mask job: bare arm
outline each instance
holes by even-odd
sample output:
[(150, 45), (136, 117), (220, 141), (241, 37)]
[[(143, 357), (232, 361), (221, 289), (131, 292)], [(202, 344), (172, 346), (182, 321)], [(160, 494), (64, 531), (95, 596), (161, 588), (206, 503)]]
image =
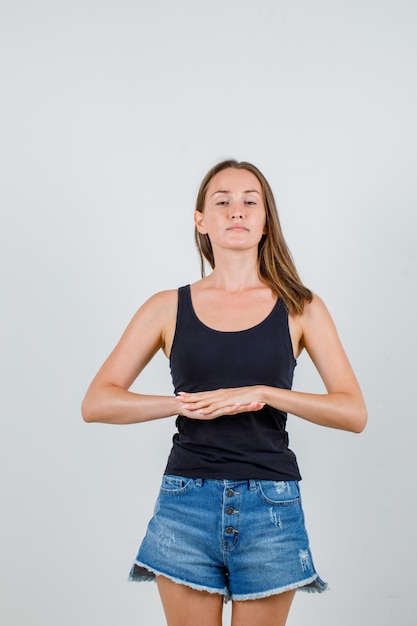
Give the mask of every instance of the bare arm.
[(181, 394), (184, 413), (199, 419), (212, 419), (221, 415), (238, 413), (249, 410), (259, 410), (265, 403), (281, 411), (288, 412), (319, 425), (360, 433), (366, 425), (367, 414), (365, 405), (359, 385), (342, 346), (332, 319), (321, 299), (314, 295), (313, 301), (305, 306), (304, 313), (293, 321), (298, 327), (300, 346), (305, 347), (323, 380), (327, 393), (323, 394), (315, 394), (286, 390), (262, 385), (230, 389), (224, 389), (196, 394)]
[(304, 313), (299, 319), (301, 334), (301, 346), (307, 350), (324, 383), (327, 393), (323, 394), (312, 394), (269, 388), (262, 388), (263, 401), (270, 405), (320, 425), (355, 432), (361, 432), (366, 425), (367, 415), (365, 404), (359, 385), (339, 338), (333, 321), (323, 302), (315, 295), (313, 301), (306, 305)]
[(180, 409), (180, 401), (173, 396), (161, 396), (137, 394), (129, 391), (131, 385), (159, 349), (164, 348), (169, 341), (174, 328), (177, 304), (177, 291), (160, 292), (151, 298), (140, 308), (131, 321), (114, 350), (107, 359), (93, 380), (82, 403), (82, 417), (87, 422), (99, 422), (115, 424), (125, 424), (134, 423), (167, 417), (178, 413)]

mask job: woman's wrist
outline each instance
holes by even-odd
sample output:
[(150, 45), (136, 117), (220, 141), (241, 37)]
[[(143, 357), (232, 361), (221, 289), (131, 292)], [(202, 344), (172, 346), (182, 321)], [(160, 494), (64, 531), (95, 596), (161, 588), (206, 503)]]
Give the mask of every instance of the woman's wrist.
[(265, 404), (269, 404), (268, 400), (269, 396), (268, 392), (269, 388), (268, 386), (264, 385), (258, 385), (256, 388), (256, 395), (257, 401), (261, 402)]
[(267, 405), (274, 406), (276, 405), (281, 389), (275, 387), (264, 385), (258, 385), (257, 388), (257, 397), (259, 401)]

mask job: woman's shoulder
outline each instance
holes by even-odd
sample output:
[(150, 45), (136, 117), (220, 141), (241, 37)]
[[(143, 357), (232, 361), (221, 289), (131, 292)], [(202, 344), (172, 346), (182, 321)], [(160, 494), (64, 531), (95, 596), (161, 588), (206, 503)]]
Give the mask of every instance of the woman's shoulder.
[(332, 320), (330, 312), (322, 298), (315, 293), (313, 293), (313, 296), (310, 302), (306, 302), (304, 308), (303, 312), (301, 317), (307, 322), (319, 322), (325, 320)]
[(302, 317), (308, 317), (322, 314), (323, 312), (327, 312), (327, 308), (324, 302), (321, 297), (319, 297), (316, 293), (312, 293), (312, 299), (305, 302), (303, 310)]
[(160, 291), (155, 293), (146, 300), (142, 306), (140, 310), (146, 310), (150, 312), (156, 313), (170, 310), (177, 307), (178, 293), (178, 289), (171, 289)]
[(311, 299), (307, 299), (304, 301), (303, 308), (301, 313), (293, 312), (289, 311), (289, 316), (300, 323), (301, 323), (303, 319), (320, 314), (320, 311), (326, 310), (326, 307), (322, 299), (315, 293), (311, 291), (312, 295)]
[(150, 327), (159, 330), (161, 341), (161, 346), (166, 355), (169, 356), (172, 344), (176, 323), (178, 303), (178, 289), (171, 289), (158, 292), (149, 298), (141, 308), (142, 313), (148, 320)]
[(293, 312), (289, 314), (290, 323), (294, 333), (300, 338), (307, 332), (316, 331), (321, 327), (325, 327), (329, 324), (333, 325), (333, 321), (327, 308), (324, 302), (317, 294), (313, 293), (311, 300), (305, 302), (302, 313), (298, 314)]
[(337, 338), (337, 330), (333, 319), (323, 300), (318, 295), (314, 293), (311, 301), (305, 304), (303, 311), (298, 320), (300, 332), (304, 346), (319, 343), (323, 345), (331, 338)]
[(167, 339), (172, 333), (175, 326), (177, 312), (178, 292), (177, 288), (158, 292), (149, 297), (140, 307), (136, 312), (131, 321), (128, 327), (131, 335), (135, 337), (135, 341), (137, 341), (137, 337), (146, 334), (148, 339), (154, 337), (156, 341), (161, 341), (163, 347), (167, 343)]

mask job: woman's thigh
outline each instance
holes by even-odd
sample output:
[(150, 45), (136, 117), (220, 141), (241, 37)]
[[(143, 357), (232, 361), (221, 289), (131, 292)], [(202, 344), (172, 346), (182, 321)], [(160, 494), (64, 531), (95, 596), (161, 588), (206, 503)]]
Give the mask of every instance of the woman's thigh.
[[(157, 584), (167, 621), (168, 626), (222, 626), (223, 596), (193, 589), (184, 585), (176, 583), (162, 576), (156, 576)], [(295, 594), (295, 590), (255, 600), (234, 601), (232, 607), (232, 619), (231, 626), (285, 626), (289, 611)]]
[(242, 601), (234, 601), (232, 609), (232, 626), (285, 626), (289, 611), (295, 594), (295, 590), (270, 596), (262, 599)]
[(176, 583), (163, 576), (157, 576), (156, 579), (168, 626), (222, 626), (223, 597), (219, 594), (196, 590), (184, 585)]

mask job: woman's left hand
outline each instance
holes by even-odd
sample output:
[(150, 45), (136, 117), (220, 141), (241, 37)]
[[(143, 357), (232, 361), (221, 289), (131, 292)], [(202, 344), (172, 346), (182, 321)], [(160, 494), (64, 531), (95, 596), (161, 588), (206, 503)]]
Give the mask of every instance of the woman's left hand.
[(183, 410), (183, 414), (194, 419), (203, 419), (207, 420), (214, 419), (220, 416), (237, 414), (250, 411), (259, 411), (265, 406), (265, 402), (260, 401), (260, 387), (252, 386), (247, 387), (229, 388), (203, 392), (189, 393), (180, 391), (176, 398), (181, 402)]

